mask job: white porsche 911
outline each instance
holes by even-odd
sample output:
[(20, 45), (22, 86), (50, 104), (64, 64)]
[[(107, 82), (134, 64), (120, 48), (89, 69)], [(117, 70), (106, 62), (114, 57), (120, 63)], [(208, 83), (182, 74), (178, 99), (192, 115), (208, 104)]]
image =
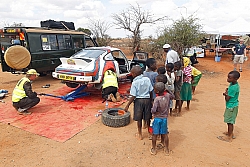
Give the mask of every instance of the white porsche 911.
[(89, 47), (91, 48), (86, 48), (76, 53), (69, 58), (60, 58), (62, 64), (58, 66), (52, 74), (53, 77), (62, 80), (68, 87), (75, 88), (79, 85), (85, 85), (91, 83), (101, 85), (105, 71), (110, 69), (114, 70), (117, 74), (118, 78), (124, 78), (128, 76), (131, 68), (135, 65), (140, 65), (145, 71), (145, 62), (148, 57), (148, 54), (144, 52), (135, 52), (134, 55), (133, 60), (128, 60), (124, 53), (120, 49), (116, 48), (108, 47)]

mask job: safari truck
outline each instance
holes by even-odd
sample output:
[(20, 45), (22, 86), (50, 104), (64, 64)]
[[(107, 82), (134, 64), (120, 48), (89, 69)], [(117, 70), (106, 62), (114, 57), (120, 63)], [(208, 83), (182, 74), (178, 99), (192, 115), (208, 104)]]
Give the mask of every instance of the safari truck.
[(75, 31), (77, 30), (53, 29), (41, 27), (33, 28), (35, 27), (6, 27), (0, 30), (0, 37), (1, 57), (1, 61), (2, 71), (5, 72), (17, 73), (24, 72), (31, 68), (35, 69), (41, 74), (39, 75), (44, 75), (55, 70), (55, 68), (61, 64), (60, 57), (69, 57), (80, 50), (87, 47), (94, 47), (98, 46), (96, 42), (88, 35), (83, 32)]

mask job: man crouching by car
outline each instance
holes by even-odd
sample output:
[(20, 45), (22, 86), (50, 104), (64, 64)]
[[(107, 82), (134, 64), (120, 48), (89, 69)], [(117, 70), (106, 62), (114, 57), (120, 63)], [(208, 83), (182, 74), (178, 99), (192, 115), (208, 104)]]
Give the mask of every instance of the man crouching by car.
[(104, 75), (102, 89), (102, 98), (106, 99), (107, 100), (114, 102), (116, 102), (120, 101), (120, 95), (118, 91), (118, 79), (116, 73), (112, 70), (110, 69), (108, 70), (104, 73)]
[(37, 93), (32, 91), (31, 81), (35, 80), (39, 75), (36, 70), (32, 69), (31, 69), (27, 71), (26, 76), (27, 77), (24, 77), (20, 80), (18, 82), (13, 91), (12, 98), (13, 106), (17, 111), (20, 115), (28, 115), (32, 113), (27, 110), (37, 105), (40, 101), (40, 99), (41, 98), (37, 97)]

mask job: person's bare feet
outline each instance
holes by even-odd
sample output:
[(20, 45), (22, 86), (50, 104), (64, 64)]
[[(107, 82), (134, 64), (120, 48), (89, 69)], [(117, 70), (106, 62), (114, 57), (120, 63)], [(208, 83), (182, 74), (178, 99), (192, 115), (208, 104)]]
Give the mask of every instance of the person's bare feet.
[(166, 148), (164, 150), (165, 155), (168, 156), (170, 155), (170, 150)]
[(111, 92), (110, 97), (112, 102), (116, 102), (117, 101), (113, 94)]
[(188, 112), (190, 109), (189, 107), (185, 107), (185, 108)]
[(177, 112), (172, 115), (175, 117), (180, 117), (180, 113), (178, 112)]
[(143, 140), (142, 135), (143, 134), (140, 134), (136, 133), (135, 136), (138, 140)]
[(119, 102), (121, 101), (120, 93), (118, 91), (116, 94), (116, 101)]
[[(224, 135), (228, 136), (228, 132), (223, 132)], [(236, 139), (236, 138), (233, 133), (232, 138), (232, 139)]]
[(148, 135), (149, 140), (152, 140), (152, 134), (150, 132)]

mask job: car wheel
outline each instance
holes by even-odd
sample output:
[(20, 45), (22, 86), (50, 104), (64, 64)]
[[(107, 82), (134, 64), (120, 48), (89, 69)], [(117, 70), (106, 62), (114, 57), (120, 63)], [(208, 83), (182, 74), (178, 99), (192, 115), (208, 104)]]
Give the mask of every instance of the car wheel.
[(130, 122), (130, 114), (131, 116), (130, 112), (125, 112), (123, 108), (107, 108), (109, 109), (105, 109), (102, 113), (102, 123), (107, 126), (112, 127), (122, 127), (128, 125)]
[(40, 75), (38, 76), (43, 77), (47, 76), (47, 73), (39, 73)]
[(7, 49), (4, 55), (4, 59), (7, 65), (12, 68), (15, 69), (21, 69), (25, 68), (29, 65), (31, 60), (31, 56), (29, 52), (25, 47), (17, 45), (13, 46), (12, 46)]
[(75, 88), (79, 86), (79, 84), (75, 83), (66, 82), (66, 85), (71, 88)]

